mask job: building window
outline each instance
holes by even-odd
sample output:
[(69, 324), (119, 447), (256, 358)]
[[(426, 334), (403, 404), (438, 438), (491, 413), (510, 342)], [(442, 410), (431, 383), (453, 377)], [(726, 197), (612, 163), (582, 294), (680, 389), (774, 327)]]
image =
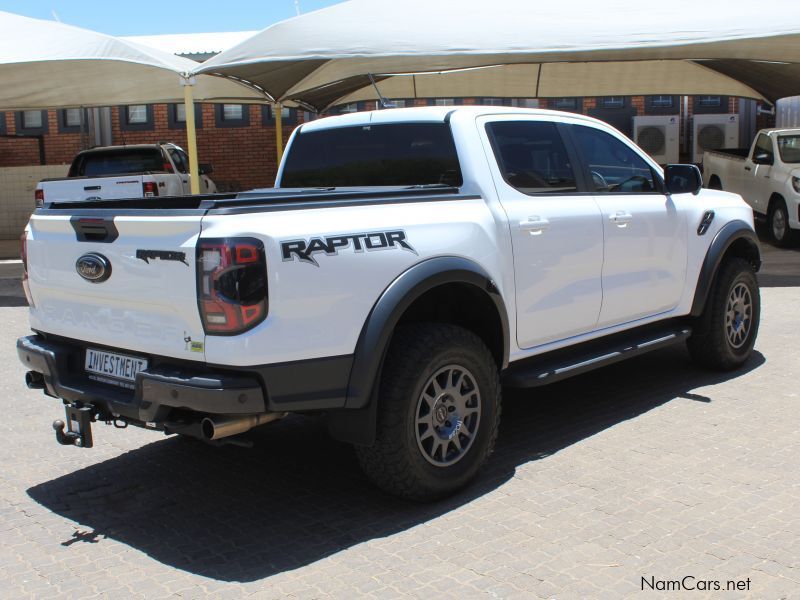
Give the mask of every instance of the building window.
[(522, 98), (515, 98), (510, 100), (510, 106), (524, 108), (539, 108), (539, 103), (538, 99)]
[(131, 131), (150, 131), (154, 129), (153, 105), (135, 105), (121, 106), (119, 109), (119, 120), (121, 129)]
[(390, 105), (394, 108), (404, 108), (408, 106), (407, 101), (408, 100), (402, 99), (393, 99), (389, 101)]
[(650, 96), (650, 105), (654, 108), (672, 108), (674, 104), (674, 100), (673, 96), (661, 95)]
[[(168, 128), (173, 129), (185, 129), (186, 125), (186, 111), (184, 102), (177, 104), (170, 104), (168, 107)], [(195, 121), (195, 128), (198, 129), (202, 127), (202, 105), (198, 103), (194, 103)]]
[[(69, 109), (62, 109), (57, 111), (57, 115), (58, 133), (81, 133), (81, 108), (71, 108)], [(84, 108), (84, 119), (83, 124), (84, 130), (88, 131), (88, 115)]]
[(359, 108), (357, 103), (349, 103), (339, 107), (339, 114), (346, 114), (358, 112)]
[(247, 127), (250, 123), (250, 114), (249, 105), (237, 104), (215, 104), (215, 123), (217, 128), (232, 127)]
[(48, 132), (48, 120), (47, 111), (37, 110), (29, 110), (25, 111), (20, 111), (16, 113), (15, 121), (16, 131), (18, 134), (29, 135), (40, 135)]
[(600, 98), (600, 108), (613, 109), (625, 108), (625, 98), (622, 96), (608, 96)]
[(500, 98), (482, 98), (481, 101), (482, 105), (487, 106), (504, 106), (504, 100)]
[(578, 105), (577, 98), (573, 97), (566, 97), (562, 98), (554, 98), (549, 101), (549, 106), (554, 109), (561, 110), (578, 110)]
[(0, 135), (4, 135), (7, 133), (6, 118), (5, 112), (0, 111)]
[(132, 105), (127, 107), (126, 114), (126, 124), (131, 125), (138, 125), (147, 123), (147, 105)]
[(695, 100), (698, 106), (704, 108), (717, 107), (721, 107), (722, 102), (720, 96), (697, 96)]
[(455, 104), (455, 100), (451, 98), (438, 98), (436, 99), (435, 100), (435, 106), (454, 106)]
[[(282, 126), (296, 124), (298, 112), (296, 109), (290, 108), (283, 106), (281, 112)], [(269, 126), (274, 126), (275, 122), (274, 105), (262, 105), (262, 125)]]

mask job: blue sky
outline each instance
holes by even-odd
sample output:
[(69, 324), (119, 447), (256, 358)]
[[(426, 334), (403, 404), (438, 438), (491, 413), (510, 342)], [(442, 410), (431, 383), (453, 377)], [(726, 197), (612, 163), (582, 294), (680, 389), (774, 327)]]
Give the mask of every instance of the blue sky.
[[(276, 22), (296, 15), (294, 0), (236, 0), (232, 2), (204, 2), (197, 0), (137, 0), (133, 1), (85, 0), (0, 0), (0, 10), (42, 19), (53, 19), (53, 11), (62, 22), (114, 35), (135, 35), (227, 31), (260, 30)], [(304, 13), (335, 4), (342, 0), (299, 0), (300, 8)]]

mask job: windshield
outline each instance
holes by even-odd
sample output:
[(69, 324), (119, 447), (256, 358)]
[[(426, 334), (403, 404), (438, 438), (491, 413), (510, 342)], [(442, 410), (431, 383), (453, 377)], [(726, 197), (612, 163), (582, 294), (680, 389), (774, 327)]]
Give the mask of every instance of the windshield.
[(164, 161), (159, 149), (125, 149), (91, 152), (79, 157), (76, 173), (70, 173), (71, 176), (100, 176), (123, 175), (164, 170)]
[(449, 126), (443, 123), (398, 123), (396, 124), (362, 125), (298, 133), (293, 140), (284, 167), (280, 187), (344, 187), (367, 186), (407, 186), (440, 184), (460, 186), (463, 182), (455, 146)]
[(796, 135), (784, 135), (778, 136), (778, 147), (781, 159), (785, 163), (800, 163), (800, 134)]

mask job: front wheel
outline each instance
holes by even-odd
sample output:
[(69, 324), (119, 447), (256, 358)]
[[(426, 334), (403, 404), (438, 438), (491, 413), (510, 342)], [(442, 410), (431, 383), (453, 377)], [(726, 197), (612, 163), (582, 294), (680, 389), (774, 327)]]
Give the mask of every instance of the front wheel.
[(789, 218), (787, 209), (785, 203), (780, 199), (775, 202), (768, 215), (768, 222), (771, 235), (776, 245), (780, 247), (786, 247), (790, 245), (793, 237), (792, 232), (789, 226)]
[(725, 261), (720, 268), (703, 313), (693, 322), (693, 332), (687, 343), (692, 358), (697, 362), (707, 367), (719, 370), (732, 370), (742, 365), (751, 355), (760, 323), (760, 294), (755, 274), (749, 262), (741, 258), (732, 258)]
[(455, 492), (472, 480), (493, 449), (499, 424), (501, 392), (498, 371), (494, 358), (482, 340), (466, 329), (448, 324), (418, 323), (400, 328), (395, 334), (384, 365), (379, 388), (376, 442), (370, 447), (355, 447), (364, 473), (380, 488), (394, 495), (418, 501), (432, 500)]

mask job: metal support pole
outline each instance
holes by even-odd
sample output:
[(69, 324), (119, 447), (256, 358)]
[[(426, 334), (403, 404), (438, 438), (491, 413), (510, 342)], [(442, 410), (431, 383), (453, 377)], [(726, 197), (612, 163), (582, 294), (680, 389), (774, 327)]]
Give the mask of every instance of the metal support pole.
[(274, 117), (276, 132), (277, 166), (279, 166), (282, 159), (283, 151), (283, 142), (282, 119), (282, 105), (278, 103), (273, 104)]
[(195, 111), (193, 93), (193, 87), (195, 83), (194, 77), (186, 78), (182, 77), (181, 82), (184, 87), (184, 97), (188, 152), (189, 160), (190, 186), (191, 195), (200, 194), (200, 181), (196, 134)]

